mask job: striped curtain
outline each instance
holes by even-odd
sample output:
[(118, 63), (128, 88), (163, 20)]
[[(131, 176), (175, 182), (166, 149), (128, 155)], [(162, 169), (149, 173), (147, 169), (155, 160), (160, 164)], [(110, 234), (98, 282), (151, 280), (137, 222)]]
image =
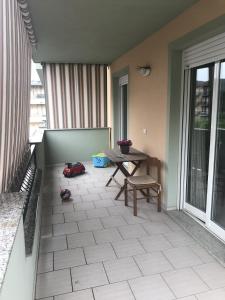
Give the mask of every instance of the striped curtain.
[(0, 7), (0, 89), (0, 192), (6, 192), (18, 167), (20, 164), (26, 147), (28, 142), (29, 114), (29, 100), (30, 88), (31, 48), (29, 39), (20, 9), (16, 0), (0, 0)]
[(107, 65), (75, 64), (44, 64), (43, 68), (45, 81), (45, 85), (47, 97), (48, 121), (48, 127), (52, 129), (61, 128), (86, 128), (107, 127)]

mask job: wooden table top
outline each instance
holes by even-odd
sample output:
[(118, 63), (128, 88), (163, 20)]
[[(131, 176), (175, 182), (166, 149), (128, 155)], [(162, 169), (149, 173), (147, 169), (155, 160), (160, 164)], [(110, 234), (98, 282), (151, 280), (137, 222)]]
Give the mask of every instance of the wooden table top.
[(130, 152), (127, 154), (122, 154), (119, 147), (112, 149), (104, 150), (105, 155), (113, 162), (115, 163), (120, 162), (126, 162), (139, 161), (143, 161), (148, 159), (148, 156), (144, 153), (140, 151), (133, 148), (130, 148)]

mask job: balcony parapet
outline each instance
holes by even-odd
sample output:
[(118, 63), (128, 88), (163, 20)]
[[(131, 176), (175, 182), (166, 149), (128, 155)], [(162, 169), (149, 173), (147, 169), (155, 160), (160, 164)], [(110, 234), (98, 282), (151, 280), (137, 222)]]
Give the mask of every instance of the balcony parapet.
[(24, 206), (27, 198), (27, 192), (18, 192), (14, 193), (6, 193), (0, 194), (0, 289), (3, 283), (8, 264), (10, 256), (13, 246), (19, 224), (21, 219), (23, 215)]

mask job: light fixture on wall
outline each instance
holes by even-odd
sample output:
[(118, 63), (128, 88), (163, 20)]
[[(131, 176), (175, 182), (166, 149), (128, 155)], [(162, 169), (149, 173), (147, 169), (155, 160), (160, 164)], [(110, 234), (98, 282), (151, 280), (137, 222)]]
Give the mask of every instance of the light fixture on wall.
[(145, 65), (143, 66), (137, 66), (137, 68), (136, 68), (138, 73), (142, 76), (145, 77), (149, 76), (151, 73), (151, 69), (150, 65)]

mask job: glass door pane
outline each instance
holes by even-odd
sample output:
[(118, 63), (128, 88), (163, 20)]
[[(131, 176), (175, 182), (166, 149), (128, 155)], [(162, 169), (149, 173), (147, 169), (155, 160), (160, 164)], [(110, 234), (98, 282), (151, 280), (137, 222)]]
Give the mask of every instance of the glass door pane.
[(213, 79), (214, 64), (204, 66), (192, 69), (191, 76), (191, 96), (190, 103), (189, 126), (188, 154), (187, 175), (187, 193), (186, 202), (192, 206), (204, 212), (206, 211), (207, 188), (210, 142), (211, 116), (212, 110)]
[(212, 206), (212, 213), (211, 218), (216, 224), (225, 229), (225, 62), (222, 62), (221, 64), (219, 84), (218, 105), (216, 131), (215, 157), (214, 176), (213, 183)]

